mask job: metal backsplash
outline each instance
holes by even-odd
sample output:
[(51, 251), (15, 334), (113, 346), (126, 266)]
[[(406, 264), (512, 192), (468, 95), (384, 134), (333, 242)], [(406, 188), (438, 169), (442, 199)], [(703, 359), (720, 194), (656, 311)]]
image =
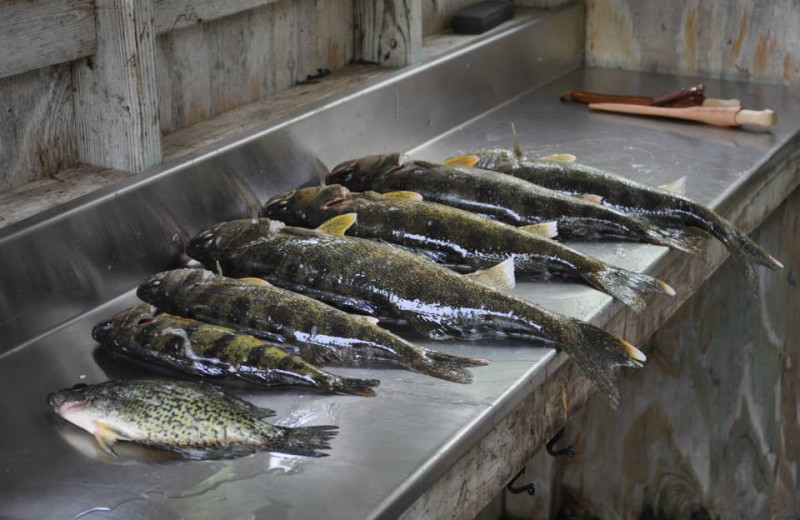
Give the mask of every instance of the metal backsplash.
[(581, 64), (584, 33), (584, 7), (580, 4), (569, 4), (529, 21), (512, 23), (508, 28), (423, 64), (405, 70), (301, 114), (271, 123), (262, 129), (173, 164), (167, 164), (111, 188), (102, 190), (0, 231), (0, 355), (129, 290), (150, 274), (183, 263), (182, 240), (212, 223), (251, 215), (265, 198), (313, 180), (338, 161), (367, 154), (410, 149), (445, 132), (514, 97)]

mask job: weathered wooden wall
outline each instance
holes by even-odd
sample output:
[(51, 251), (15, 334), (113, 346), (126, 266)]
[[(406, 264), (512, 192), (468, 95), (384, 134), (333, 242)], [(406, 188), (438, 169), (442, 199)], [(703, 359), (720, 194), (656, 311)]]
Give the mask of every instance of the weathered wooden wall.
[[(659, 0), (585, 0), (587, 7), (586, 59), (587, 65), (668, 73), (695, 74), (717, 77), (795, 84), (800, 83), (800, 4), (795, 0), (771, 1), (747, 0), (684, 0), (677, 2), (666, 2)], [(570, 0), (514, 0), (517, 5), (550, 7), (564, 3)]]
[(73, 86), (70, 63), (43, 68), (0, 79), (0, 114), (2, 118), (0, 125), (0, 192), (30, 182), (47, 178), (63, 168), (73, 165), (78, 161), (74, 137)]
[(506, 495), (505, 519), (523, 520), (554, 518), (631, 519), (709, 519), (800, 518), (800, 336), (798, 275), (800, 271), (800, 191), (796, 191), (753, 235), (755, 240), (784, 260), (787, 268), (779, 272), (762, 271), (758, 299), (751, 296), (737, 267), (728, 260), (653, 337), (647, 348), (649, 360), (643, 371), (625, 373), (621, 386), (623, 407), (615, 413), (600, 399), (593, 398), (567, 428), (563, 444), (573, 444), (577, 458), (553, 460), (543, 451), (529, 464), (529, 476), (539, 484), (540, 498)]
[(353, 17), (352, 0), (295, 0), (273, 3), (251, 10), (159, 36), (157, 42), (157, 75), (160, 104), (159, 112), (162, 132), (170, 133), (221, 113), (264, 98), (273, 93), (287, 89), (321, 70), (335, 70), (347, 64), (353, 56)]

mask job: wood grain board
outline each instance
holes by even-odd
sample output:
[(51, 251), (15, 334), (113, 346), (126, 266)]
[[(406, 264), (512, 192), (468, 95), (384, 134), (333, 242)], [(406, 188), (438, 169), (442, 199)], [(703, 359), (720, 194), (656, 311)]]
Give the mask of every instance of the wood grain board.
[(70, 64), (62, 64), (0, 79), (0, 113), (3, 117), (0, 127), (0, 193), (26, 183), (50, 177), (60, 170), (75, 164), (77, 159), (74, 135), (73, 84)]
[(285, 90), (323, 70), (333, 71), (350, 62), (353, 47), (352, 26), (352, 2), (348, 0), (317, 2), (313, 0), (296, 1), (272, 3), (249, 11), (160, 36), (157, 41), (157, 70), (159, 109), (162, 133), (168, 134), (238, 107), (261, 100), (269, 95)]
[(70, 61), (95, 53), (96, 44), (94, 6), (92, 0), (3, 0), (0, 5), (0, 78), (6, 77), (51, 65)]
[(96, 0), (98, 51), (94, 57), (84, 59), (74, 67), (77, 146), (80, 162), (103, 167), (138, 172), (161, 162), (161, 148), (157, 104), (153, 17), (151, 0)]
[(392, 0), (384, 2), (376, 2), (372, 0), (355, 0), (354, 5), (354, 20), (355, 40), (354, 57), (357, 62), (366, 62), (395, 67), (401, 67), (417, 61), (421, 58), (422, 35), (422, 0)]

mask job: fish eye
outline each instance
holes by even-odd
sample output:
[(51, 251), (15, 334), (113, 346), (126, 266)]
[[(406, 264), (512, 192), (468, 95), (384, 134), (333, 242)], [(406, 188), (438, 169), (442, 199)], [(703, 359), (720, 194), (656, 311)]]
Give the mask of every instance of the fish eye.
[(85, 389), (89, 386), (87, 384), (83, 383), (76, 383), (72, 388), (72, 390), (80, 391)]

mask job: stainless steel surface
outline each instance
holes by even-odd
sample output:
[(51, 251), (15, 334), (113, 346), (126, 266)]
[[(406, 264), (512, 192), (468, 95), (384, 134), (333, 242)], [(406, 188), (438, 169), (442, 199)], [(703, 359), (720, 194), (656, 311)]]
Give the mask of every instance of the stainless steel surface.
[[(180, 262), (179, 234), (192, 233), (211, 221), (247, 214), (250, 204), (302, 182), (320, 166), (318, 156), (329, 166), (343, 158), (393, 148), (409, 148), (460, 122), (448, 118), (429, 131), (410, 107), (407, 121), (395, 127), (365, 110), (359, 118), (353, 98), (187, 168), (158, 173), (59, 218), (5, 239), (0, 248), (3, 263), (12, 258), (16, 298), (31, 284), (38, 306), (58, 309), (44, 318), (51, 325), (94, 306), (92, 311), (64, 327), (0, 358), (3, 427), (0, 434), (0, 517), (21, 518), (135, 518), (393, 518), (404, 510), (544, 378), (561, 357), (551, 350), (508, 344), (436, 344), (442, 351), (490, 358), (492, 365), (474, 370), (475, 384), (457, 385), (402, 371), (387, 369), (332, 369), (344, 375), (377, 377), (383, 380), (376, 399), (310, 395), (291, 390), (266, 392), (239, 385), (230, 387), (258, 404), (274, 408), (285, 424), (336, 423), (342, 427), (329, 458), (308, 460), (262, 454), (232, 461), (184, 462), (146, 462), (133, 458), (109, 460), (99, 453), (89, 436), (48, 416), (45, 399), (48, 392), (81, 381), (90, 383), (149, 370), (97, 355), (89, 334), (92, 324), (135, 300), (129, 292), (97, 308), (98, 303), (135, 285), (150, 273)], [(690, 196), (714, 206), (723, 202), (731, 186), (757, 176), (762, 162), (781, 153), (800, 125), (798, 94), (786, 88), (703, 80), (718, 97), (739, 97), (747, 106), (769, 106), (782, 114), (781, 122), (771, 133), (759, 134), (695, 125), (589, 113), (584, 106), (558, 104), (558, 94), (565, 89), (659, 92), (699, 80), (603, 70), (586, 70), (567, 74), (413, 150), (414, 156), (434, 159), (480, 147), (506, 145), (510, 137), (509, 120), (516, 123), (526, 149), (572, 152), (583, 162), (659, 184), (687, 174)], [(600, 323), (613, 304), (608, 296), (578, 285), (521, 283), (516, 292), (551, 309)], [(628, 268), (646, 270), (665, 252), (654, 245), (580, 244), (579, 248)], [(426, 97), (442, 74), (454, 74), (446, 63), (419, 72), (430, 79), (404, 74), (386, 89), (391, 100), (403, 84), (410, 103), (431, 108)], [(17, 311), (12, 297), (6, 296), (7, 272), (3, 277), (2, 333), (6, 342), (14, 325), (39, 319), (33, 305)], [(465, 79), (488, 76), (484, 64), (509, 56), (479, 47), (481, 61), (469, 52), (451, 59), (472, 70)], [(462, 107), (459, 90), (470, 90), (470, 100), (482, 98), (471, 86), (452, 90), (443, 114)], [(37, 273), (37, 253), (54, 272)], [(510, 50), (510, 40), (497, 39), (487, 46)], [(512, 92), (486, 95), (485, 100), (504, 101)], [(9, 239), (27, 244), (25, 249), (8, 251)], [(317, 116), (324, 126), (331, 134), (315, 133)], [(353, 145), (345, 150), (337, 125)], [(325, 111), (344, 110), (339, 119)], [(365, 96), (382, 96), (376, 89)]]
[(270, 124), (260, 131), (219, 145), (201, 155), (185, 158), (115, 187), (75, 201), (33, 219), (0, 230), (0, 285), (0, 354), (128, 290), (148, 274), (178, 264), (182, 252), (180, 236), (191, 235), (213, 222), (251, 214), (258, 202), (317, 177), (324, 167), (354, 156), (414, 147), (553, 77), (579, 66), (583, 47), (583, 6), (569, 5), (525, 23), (517, 23), (444, 56), (397, 73), (380, 82), (303, 113)]

